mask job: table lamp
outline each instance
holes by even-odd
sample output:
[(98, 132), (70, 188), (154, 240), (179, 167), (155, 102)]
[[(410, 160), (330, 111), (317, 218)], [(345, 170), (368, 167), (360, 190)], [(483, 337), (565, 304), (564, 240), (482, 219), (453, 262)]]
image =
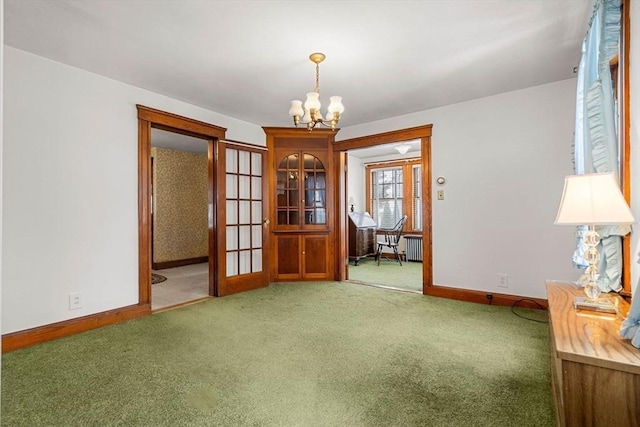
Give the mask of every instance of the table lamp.
[(584, 287), (586, 298), (577, 296), (574, 300), (574, 307), (599, 311), (615, 311), (616, 307), (612, 300), (600, 297), (601, 291), (597, 283), (598, 275), (598, 264), (600, 255), (596, 247), (601, 239), (595, 230), (595, 225), (627, 225), (633, 223), (634, 219), (629, 207), (624, 198), (612, 173), (595, 173), (591, 174), (566, 176), (563, 193), (555, 223), (561, 225), (587, 225), (588, 229), (583, 236), (583, 240), (588, 249), (585, 253), (585, 258), (589, 264), (585, 272), (587, 282)]
[(354, 212), (354, 206), (356, 203), (356, 201), (354, 197), (352, 196), (350, 197), (349, 198), (348, 203), (350, 206), (350, 212)]

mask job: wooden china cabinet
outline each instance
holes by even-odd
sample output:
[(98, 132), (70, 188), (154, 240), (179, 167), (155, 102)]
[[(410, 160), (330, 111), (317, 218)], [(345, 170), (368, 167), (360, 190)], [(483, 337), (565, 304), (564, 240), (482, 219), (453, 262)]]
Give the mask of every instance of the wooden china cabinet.
[(336, 131), (320, 129), (309, 131), (305, 128), (279, 128), (265, 127), (269, 155), (270, 179), (270, 207), (271, 281), (322, 280), (333, 279), (333, 261), (331, 250), (333, 246), (334, 201), (332, 152), (331, 147), (335, 138)]

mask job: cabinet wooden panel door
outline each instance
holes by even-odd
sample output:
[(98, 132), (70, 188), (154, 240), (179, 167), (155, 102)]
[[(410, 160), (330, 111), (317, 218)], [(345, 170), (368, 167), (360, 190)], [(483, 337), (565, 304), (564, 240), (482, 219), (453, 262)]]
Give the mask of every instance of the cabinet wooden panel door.
[(276, 239), (277, 241), (276, 246), (277, 250), (276, 265), (276, 280), (298, 279), (302, 276), (301, 263), (301, 259), (300, 236), (296, 235), (289, 236), (287, 235), (278, 235)]
[(304, 265), (303, 266), (303, 278), (308, 279), (327, 279), (329, 274), (327, 270), (328, 262), (327, 263), (329, 245), (328, 244), (328, 235), (322, 235), (320, 236), (302, 236), (304, 245), (303, 252)]
[(277, 241), (276, 246), (278, 253), (275, 269), (276, 273), (275, 279), (279, 281), (294, 280), (327, 280), (330, 274), (328, 261), (330, 240), (328, 235), (283, 235), (281, 234), (276, 236)]

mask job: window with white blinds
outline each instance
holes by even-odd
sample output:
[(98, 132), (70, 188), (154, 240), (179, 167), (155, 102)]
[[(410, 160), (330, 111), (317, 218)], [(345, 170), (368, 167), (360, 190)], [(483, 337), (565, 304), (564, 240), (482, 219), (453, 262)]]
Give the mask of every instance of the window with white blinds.
[(409, 217), (405, 231), (421, 231), (423, 226), (421, 167), (420, 159), (410, 159), (412, 160), (387, 162), (367, 165), (367, 203), (368, 209), (377, 224), (378, 228), (391, 229), (405, 214)]
[(376, 220), (378, 228), (392, 228), (399, 220), (403, 215), (403, 171), (401, 167), (396, 167), (392, 168), (372, 170), (372, 187), (371, 191), (372, 197), (372, 216)]
[(422, 200), (421, 196), (422, 192), (421, 181), (421, 165), (415, 165), (412, 167), (413, 183), (413, 193), (412, 204), (413, 210), (412, 221), (414, 230), (422, 230)]

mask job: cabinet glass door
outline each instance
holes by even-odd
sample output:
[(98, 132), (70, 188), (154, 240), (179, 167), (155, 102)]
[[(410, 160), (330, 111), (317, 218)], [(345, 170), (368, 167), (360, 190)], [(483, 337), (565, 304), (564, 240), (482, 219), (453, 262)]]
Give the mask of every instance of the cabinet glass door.
[(277, 225), (299, 225), (299, 199), (299, 154), (290, 154), (280, 161), (277, 170)]
[(290, 153), (279, 161), (276, 174), (277, 178), (276, 198), (277, 210), (277, 226), (293, 226), (297, 228), (304, 225), (327, 225), (326, 204), (326, 171), (322, 162), (312, 154), (304, 153)]
[(304, 200), (305, 224), (327, 224), (326, 213), (326, 174), (324, 166), (317, 157), (310, 154), (304, 154)]

